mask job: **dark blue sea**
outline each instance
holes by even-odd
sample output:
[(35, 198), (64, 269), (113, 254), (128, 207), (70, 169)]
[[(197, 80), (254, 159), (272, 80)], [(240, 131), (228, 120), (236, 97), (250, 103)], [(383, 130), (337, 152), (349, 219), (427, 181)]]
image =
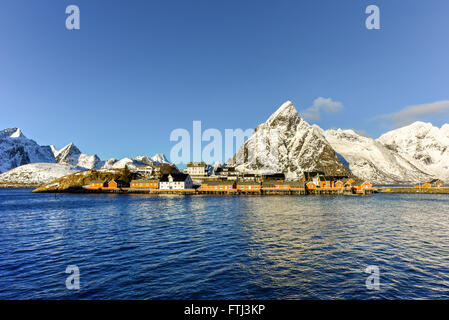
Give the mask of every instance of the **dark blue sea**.
[[(368, 197), (325, 196), (174, 196), (118, 195), (33, 194), (27, 189), (0, 189), (0, 299), (449, 299), (449, 195), (379, 194)], [(75, 264), (80, 270), (80, 290), (66, 289), (66, 267)], [(377, 266), (379, 270), (379, 290), (366, 288), (367, 266)]]

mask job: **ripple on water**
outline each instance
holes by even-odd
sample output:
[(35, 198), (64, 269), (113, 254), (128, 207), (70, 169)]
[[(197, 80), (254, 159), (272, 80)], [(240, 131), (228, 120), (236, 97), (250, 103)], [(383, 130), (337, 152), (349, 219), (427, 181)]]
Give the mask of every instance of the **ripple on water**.
[[(376, 195), (372, 197), (177, 197), (101, 195), (58, 195), (32, 194), (27, 190), (0, 189), (0, 299), (270, 299), (424, 299), (447, 299), (449, 290), (449, 198), (445, 195)], [(65, 289), (65, 268), (72, 263), (80, 268), (82, 290), (75, 292)], [(369, 264), (380, 267), (381, 291), (370, 291), (365, 288), (366, 268)]]

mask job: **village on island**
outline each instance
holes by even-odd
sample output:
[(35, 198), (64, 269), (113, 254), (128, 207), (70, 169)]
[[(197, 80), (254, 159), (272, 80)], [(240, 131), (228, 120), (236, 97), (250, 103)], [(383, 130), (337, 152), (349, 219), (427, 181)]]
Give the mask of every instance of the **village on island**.
[(184, 172), (161, 173), (144, 166), (139, 166), (134, 171), (140, 177), (128, 182), (116, 179), (108, 181), (94, 181), (83, 187), (86, 191), (95, 192), (146, 193), (198, 194), (235, 194), (284, 194), (305, 195), (312, 194), (319, 195), (330, 194), (353, 195), (369, 195), (373, 193), (374, 189), (371, 183), (354, 177), (342, 176), (326, 176), (324, 172), (304, 172), (301, 178), (296, 181), (287, 179), (283, 173), (261, 175), (238, 172), (235, 167), (227, 166), (217, 168), (211, 172), (205, 162), (189, 162)]

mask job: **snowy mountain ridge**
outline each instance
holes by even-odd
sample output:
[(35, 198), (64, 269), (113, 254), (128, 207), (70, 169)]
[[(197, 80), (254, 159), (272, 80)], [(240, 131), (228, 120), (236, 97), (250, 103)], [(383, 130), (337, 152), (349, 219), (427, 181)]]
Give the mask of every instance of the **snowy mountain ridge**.
[(40, 146), (34, 141), (24, 136), (20, 128), (9, 128), (0, 131), (0, 183), (9, 184), (43, 184), (67, 174), (82, 170), (98, 169), (105, 168), (124, 168), (127, 164), (130, 169), (136, 168), (139, 165), (147, 165), (151, 166), (160, 165), (171, 164), (167, 159), (164, 154), (157, 154), (150, 158), (146, 156), (139, 156), (132, 159), (126, 158), (120, 160), (110, 159), (106, 161), (102, 161), (96, 154), (90, 155), (82, 153), (78, 147), (71, 142), (59, 150), (54, 145), (48, 146)]
[[(253, 134), (226, 163), (235, 165), (237, 170), (241, 172), (261, 174), (283, 172), (291, 179), (296, 179), (305, 171), (323, 171), (328, 174), (341, 175), (352, 174), (376, 184), (409, 184), (426, 181), (432, 178), (440, 178), (449, 182), (449, 123), (439, 128), (429, 123), (419, 122), (387, 132), (376, 139), (363, 136), (351, 129), (334, 129), (324, 130), (316, 125), (311, 125), (301, 118), (292, 103), (288, 100), (278, 108), (267, 120), (256, 128)], [(9, 128), (0, 131), (0, 181), (14, 182), (14, 178), (21, 183), (28, 180), (37, 183), (59, 175), (79, 170), (98, 169), (122, 169), (126, 167), (135, 169), (139, 166), (153, 166), (170, 164), (164, 154), (157, 154), (151, 157), (141, 156), (103, 161), (96, 155), (83, 154), (72, 142), (59, 150), (53, 146), (41, 146), (25, 136), (20, 128)], [(18, 169), (7, 174), (7, 170)], [(23, 166), (29, 164), (37, 164), (34, 166)], [(36, 176), (31, 176), (34, 169)]]
[(407, 184), (430, 179), (432, 176), (417, 167), (406, 159), (400, 154), (389, 149), (380, 142), (371, 138), (357, 134), (354, 130), (348, 129), (347, 130), (337, 129), (323, 130), (317, 126), (335, 151), (344, 159), (352, 173), (375, 184)]

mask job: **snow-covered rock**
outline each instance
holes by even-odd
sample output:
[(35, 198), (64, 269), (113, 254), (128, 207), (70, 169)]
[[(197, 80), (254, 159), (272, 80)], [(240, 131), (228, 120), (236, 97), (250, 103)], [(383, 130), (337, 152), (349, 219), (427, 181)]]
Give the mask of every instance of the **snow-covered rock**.
[(112, 169), (113, 165), (117, 162), (117, 159), (113, 158), (106, 160), (102, 168), (105, 169)]
[(387, 148), (381, 143), (371, 138), (362, 136), (351, 130), (333, 129), (325, 131), (316, 126), (320, 130), (345, 165), (349, 166), (352, 173), (361, 178), (377, 184), (392, 184), (413, 183), (428, 180), (431, 176), (419, 169), (398, 153)]
[(144, 163), (140, 161), (134, 160), (130, 158), (124, 158), (122, 159), (117, 161), (109, 168), (114, 169), (123, 169), (126, 167), (131, 170), (136, 169), (137, 165), (144, 165)]
[(157, 154), (150, 158), (152, 162), (158, 164), (171, 164), (167, 159), (165, 155), (161, 153)]
[(42, 185), (50, 182), (56, 179), (66, 175), (71, 174), (77, 171), (76, 169), (69, 165), (53, 163), (31, 163), (33, 164), (28, 164), (14, 168), (0, 175), (0, 184), (11, 184), (34, 185)]
[(53, 152), (57, 152), (54, 154), (57, 163), (70, 165), (74, 167), (79, 167), (87, 169), (101, 168), (104, 164), (98, 157), (97, 155), (88, 155), (81, 152), (72, 142), (65, 146), (65, 147), (58, 151), (54, 147), (52, 148)]
[(139, 156), (132, 158), (125, 157), (125, 158), (119, 160), (115, 159), (110, 159), (105, 162), (102, 168), (109, 169), (123, 169), (127, 166), (131, 170), (135, 170), (139, 166), (152, 166), (152, 167), (160, 165), (171, 165), (171, 163), (166, 159), (165, 155), (161, 154), (157, 154), (149, 159), (147, 156)]
[(54, 145), (50, 145), (50, 148), (55, 158), (56, 156), (57, 155), (59, 151), (56, 149)]
[(0, 131), (0, 173), (5, 172), (13, 168), (30, 163), (43, 162), (54, 163), (55, 159), (49, 146), (40, 146), (34, 141), (24, 136), (20, 128), (10, 128)]
[(415, 166), (433, 176), (449, 182), (449, 124), (445, 124), (440, 128), (434, 126), (430, 123), (426, 123), (418, 121), (410, 125), (390, 131), (380, 136), (377, 140), (389, 149), (399, 154)]
[(146, 156), (138, 156), (132, 159), (132, 160), (137, 162), (141, 164), (151, 165), (153, 162), (151, 159)]
[(283, 172), (290, 179), (298, 179), (304, 171), (322, 171), (330, 175), (350, 175), (349, 171), (339, 160), (333, 149), (318, 129), (313, 127), (300, 117), (292, 103), (288, 100), (274, 113), (269, 117), (267, 121), (256, 128), (253, 134), (241, 147), (233, 158), (227, 161), (228, 164), (235, 165), (237, 170), (241, 172), (264, 174)]

